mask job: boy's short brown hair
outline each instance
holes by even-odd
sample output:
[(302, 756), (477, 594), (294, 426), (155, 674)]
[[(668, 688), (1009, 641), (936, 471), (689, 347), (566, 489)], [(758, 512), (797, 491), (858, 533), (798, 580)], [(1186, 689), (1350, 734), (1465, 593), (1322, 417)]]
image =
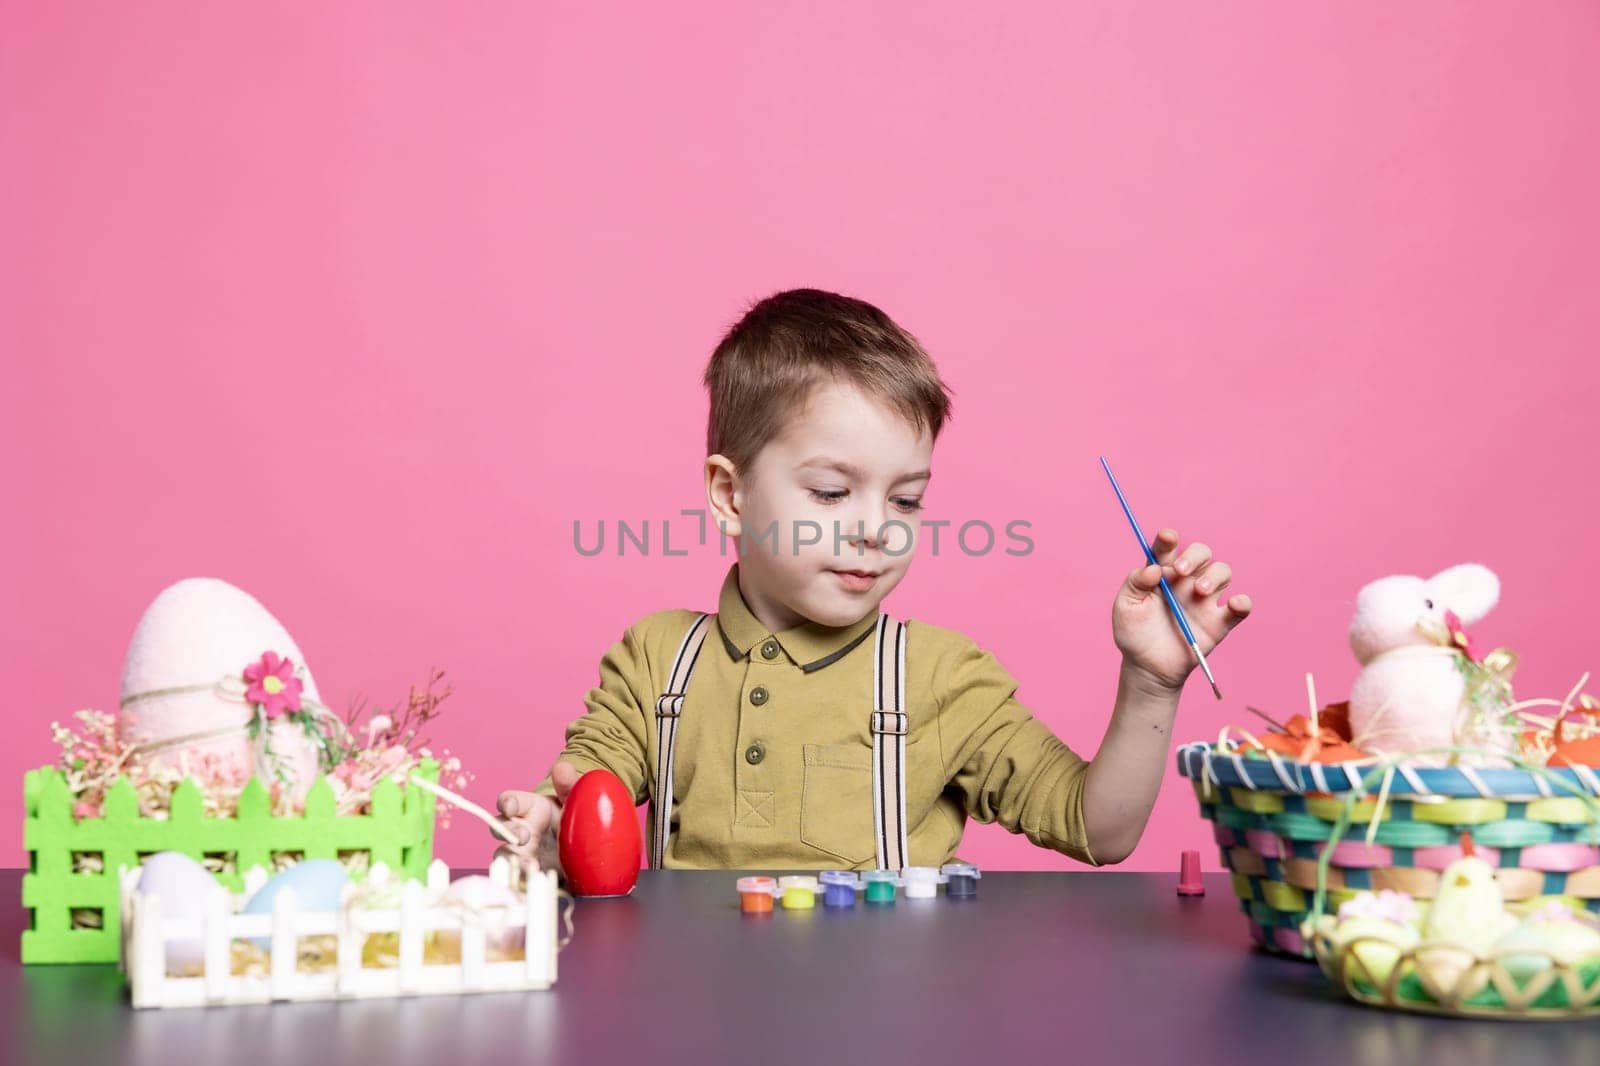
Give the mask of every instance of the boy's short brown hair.
[(783, 429), (786, 418), (800, 407), (814, 386), (829, 377), (852, 384), (904, 416), (913, 425), (937, 438), (951, 412), (950, 392), (921, 343), (878, 308), (862, 300), (816, 289), (795, 289), (777, 293), (755, 303), (719, 342), (703, 374), (710, 397), (706, 453), (726, 455), (742, 473), (765, 445)]

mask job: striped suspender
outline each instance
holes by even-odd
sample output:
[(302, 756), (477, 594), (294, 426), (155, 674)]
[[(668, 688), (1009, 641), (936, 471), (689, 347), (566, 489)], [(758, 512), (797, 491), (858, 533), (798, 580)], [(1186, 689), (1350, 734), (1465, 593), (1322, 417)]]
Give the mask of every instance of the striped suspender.
[(677, 651), (669, 677), (667, 692), (658, 698), (656, 710), (658, 739), (656, 774), (649, 859), (650, 869), (661, 869), (670, 830), (673, 795), (673, 763), (676, 730), (686, 692), (711, 623), (711, 615), (702, 612), (695, 619)]
[(905, 819), (905, 740), (907, 732), (907, 715), (904, 709), (905, 624), (899, 620), (883, 614), (878, 621), (874, 652), (874, 706), (870, 723), (873, 748), (872, 765), (877, 868), (899, 871), (906, 866), (908, 853)]
[[(873, 672), (874, 703), (871, 715), (873, 798), (877, 868), (899, 871), (909, 862), (905, 819), (905, 740), (908, 730), (904, 707), (905, 623), (882, 614), (876, 627)], [(661, 869), (670, 834), (676, 730), (685, 695), (714, 616), (699, 613), (684, 638), (673, 661), (667, 692), (659, 696), (656, 707), (658, 751), (650, 840), (650, 869)]]

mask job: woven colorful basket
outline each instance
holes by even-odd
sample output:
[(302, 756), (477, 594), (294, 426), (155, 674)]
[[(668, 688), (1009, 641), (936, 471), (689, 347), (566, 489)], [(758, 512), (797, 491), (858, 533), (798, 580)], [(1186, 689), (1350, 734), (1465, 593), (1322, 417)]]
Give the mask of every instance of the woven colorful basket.
[(1185, 745), (1176, 753), (1179, 773), (1192, 780), (1203, 816), (1213, 823), (1214, 835), (1254, 939), (1263, 948), (1306, 959), (1315, 957), (1299, 932), (1316, 892), (1318, 859), (1332, 837), (1349, 792), (1357, 793), (1352, 820), (1333, 848), (1326, 879), (1330, 912), (1361, 890), (1395, 889), (1408, 893), (1424, 907), (1434, 897), (1441, 870), (1462, 855), (1461, 835), (1470, 832), (1478, 854), (1495, 865), (1504, 898), (1515, 905), (1561, 899), (1600, 914), (1600, 832), (1584, 799), (1552, 785), (1561, 782), (1590, 795), (1600, 795), (1600, 775), (1585, 766), (1536, 774), (1514, 769), (1397, 768), (1380, 808), (1378, 791), (1363, 786), (1362, 777), (1371, 768), (1348, 764), (1302, 764), (1272, 754), (1259, 758), (1204, 742)]

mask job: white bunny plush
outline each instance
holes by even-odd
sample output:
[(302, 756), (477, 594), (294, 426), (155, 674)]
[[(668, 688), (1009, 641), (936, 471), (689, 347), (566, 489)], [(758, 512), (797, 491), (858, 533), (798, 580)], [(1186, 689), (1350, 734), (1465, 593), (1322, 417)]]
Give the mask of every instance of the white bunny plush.
[[(1485, 566), (1467, 562), (1444, 570), (1430, 578), (1397, 575), (1378, 579), (1360, 590), (1349, 632), (1350, 646), (1363, 667), (1353, 684), (1348, 704), (1354, 744), (1374, 754), (1390, 754), (1458, 744), (1483, 743), (1487, 738), (1466, 735), (1467, 720), (1463, 704), (1466, 682), (1458, 663), (1462, 654), (1470, 654), (1462, 627), (1481, 621), (1499, 601), (1500, 579)], [(1443, 756), (1424, 760), (1435, 764), (1449, 761)]]

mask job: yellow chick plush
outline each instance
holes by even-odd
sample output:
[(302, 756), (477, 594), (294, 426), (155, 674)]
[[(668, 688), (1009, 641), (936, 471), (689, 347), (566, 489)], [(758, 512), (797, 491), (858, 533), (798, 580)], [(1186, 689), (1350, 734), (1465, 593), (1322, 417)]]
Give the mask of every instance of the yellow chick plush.
[(1424, 931), (1426, 939), (1448, 941), (1465, 945), (1484, 953), (1517, 924), (1515, 917), (1506, 911), (1494, 868), (1482, 859), (1469, 853), (1448, 866), (1443, 872), (1435, 899), (1429, 911)]
[(1461, 975), (1475, 963), (1475, 956), (1488, 956), (1496, 943), (1518, 925), (1516, 918), (1506, 911), (1494, 868), (1473, 853), (1470, 836), (1463, 836), (1463, 856), (1445, 868), (1424, 926), (1424, 941), (1446, 945), (1457, 950), (1426, 951), (1419, 954), (1419, 974), (1436, 998), (1453, 994), (1465, 998), (1478, 990), (1457, 988)]

